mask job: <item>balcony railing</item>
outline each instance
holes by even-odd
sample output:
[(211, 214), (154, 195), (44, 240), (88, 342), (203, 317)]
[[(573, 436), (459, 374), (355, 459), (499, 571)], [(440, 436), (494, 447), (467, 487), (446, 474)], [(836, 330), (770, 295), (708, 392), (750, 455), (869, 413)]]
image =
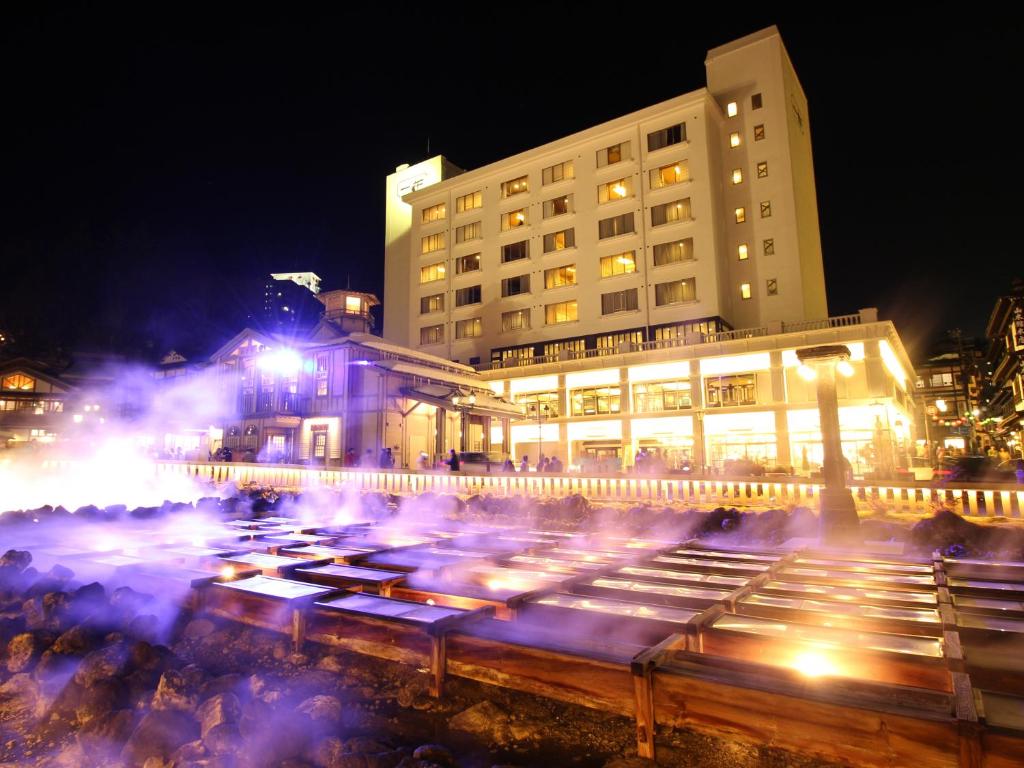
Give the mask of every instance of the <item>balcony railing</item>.
[(241, 414), (247, 415), (277, 413), (278, 414), (298, 414), (300, 410), (301, 398), (297, 393), (282, 393), (262, 392), (258, 394), (252, 393), (241, 395), (239, 410)]
[(793, 333), (856, 326), (871, 320), (872, 316), (867, 319), (861, 313), (857, 313), (816, 320), (780, 324), (775, 327), (767, 326), (723, 331), (707, 334), (695, 333), (670, 338), (637, 343), (625, 343), (614, 349), (602, 348), (577, 351), (565, 350), (560, 353), (529, 357), (513, 357), (476, 366), (478, 370), (515, 368), (555, 362), (578, 360), (607, 355), (641, 351), (648, 351), (756, 338), (783, 333)]

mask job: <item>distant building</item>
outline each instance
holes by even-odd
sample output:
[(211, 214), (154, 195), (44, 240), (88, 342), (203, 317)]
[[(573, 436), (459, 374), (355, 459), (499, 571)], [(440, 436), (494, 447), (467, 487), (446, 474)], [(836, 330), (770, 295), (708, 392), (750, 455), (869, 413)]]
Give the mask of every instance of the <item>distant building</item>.
[(106, 416), (98, 403), (80, 402), (82, 394), (78, 385), (62, 377), (61, 372), (41, 362), (25, 358), (16, 358), (0, 364), (0, 448), (14, 448), (36, 444), (47, 444), (66, 437), (74, 431)]
[(379, 466), (381, 450), (390, 449), (397, 467), (416, 467), (423, 453), (431, 466), (452, 450), (491, 450), (491, 434), (508, 434), (510, 419), (520, 417), (523, 409), (502, 400), (474, 369), (432, 355), (397, 346), (369, 333), (372, 322), (370, 310), (379, 303), (374, 295), (355, 291), (332, 291), (319, 294), (326, 309), (324, 318), (309, 332), (286, 336), (245, 329), (211, 356), (219, 385), (236, 408), (217, 427), (221, 435), (221, 444), (211, 444), (211, 450), (229, 449), (235, 461), (297, 462), (339, 466), (352, 457), (362, 465)]
[(962, 349), (950, 348), (933, 355), (916, 365), (915, 395), (919, 405), (916, 417), (918, 422), (917, 437), (922, 446), (927, 445), (928, 458), (933, 460), (940, 445), (947, 451), (973, 452), (978, 447), (971, 442), (975, 436), (973, 426), (975, 420), (974, 411), (979, 408), (979, 380), (976, 372), (983, 353), (971, 343), (965, 343)]
[(317, 298), (320, 290), (320, 279), (314, 272), (292, 272), (288, 273), (272, 273), (265, 282), (263, 290), (262, 312), (260, 316), (251, 318), (253, 324), (264, 332), (286, 334), (308, 329), (315, 325), (319, 319), (323, 309)]
[(999, 447), (1008, 447), (1013, 455), (1020, 457), (1022, 438), (1021, 417), (1024, 412), (1024, 285), (1018, 282), (1012, 292), (997, 299), (989, 319), (986, 330), (989, 346), (985, 364), (988, 376), (985, 389), (987, 397), (986, 410), (983, 414), (983, 423)]

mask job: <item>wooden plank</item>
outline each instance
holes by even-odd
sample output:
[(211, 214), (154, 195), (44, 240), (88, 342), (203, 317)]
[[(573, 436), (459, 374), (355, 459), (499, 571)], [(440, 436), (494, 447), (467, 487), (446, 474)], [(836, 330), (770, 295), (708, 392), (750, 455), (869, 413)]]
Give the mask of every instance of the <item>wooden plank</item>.
[(633, 691), (632, 676), (628, 662), (616, 663), (507, 643), (483, 637), (478, 637), (455, 631), (448, 635), (447, 656), (447, 670), (449, 674), (599, 710), (630, 716), (635, 714), (636, 701)]
[(442, 633), (431, 636), (430, 668), (431, 672), (429, 694), (435, 698), (440, 698), (443, 693), (447, 662), (446, 657), (446, 634)]
[(880, 768), (890, 768), (895, 765), (919, 768), (951, 768), (958, 765), (959, 737), (957, 724), (953, 717), (929, 719), (885, 713), (717, 683), (686, 675), (670, 674), (660, 668), (654, 671), (654, 706), (656, 722), (753, 744), (766, 744), (836, 762)]
[(655, 756), (655, 729), (654, 702), (651, 671), (648, 667), (640, 674), (633, 674), (634, 693), (636, 701), (635, 706), (635, 721), (637, 744), (637, 752), (639, 757), (653, 760)]

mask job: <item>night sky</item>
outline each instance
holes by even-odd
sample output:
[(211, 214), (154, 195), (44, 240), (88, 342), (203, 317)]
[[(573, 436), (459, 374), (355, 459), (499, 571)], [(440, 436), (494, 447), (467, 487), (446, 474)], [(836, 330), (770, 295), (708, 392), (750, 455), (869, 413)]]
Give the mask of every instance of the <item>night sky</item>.
[(261, 282), (269, 271), (314, 270), (327, 288), (346, 286), (383, 294), (384, 179), (398, 164), (440, 153), (471, 169), (705, 85), (706, 50), (776, 22), (809, 99), (829, 306), (833, 316), (873, 305), (895, 323), (914, 357), (952, 326), (980, 335), (995, 297), (1023, 272), (1015, 253), (1022, 151), (1013, 110), (1019, 106), (1021, 24), (949, 16), (893, 22), (841, 18), (818, 24), (767, 17), (707, 23), (665, 4), (633, 9), (633, 19), (560, 5), (468, 6), (444, 18), (446, 4), (420, 3), (415, 11), (385, 4), (380, 16), (308, 11), (260, 16), (250, 9), (184, 12), (178, 5), (129, 9), (71, 5), (62, 10), (6, 7), (0, 20), (3, 110), (0, 329), (26, 349), (56, 346), (156, 356), (174, 346), (190, 357), (208, 353), (242, 328), (261, 300)]

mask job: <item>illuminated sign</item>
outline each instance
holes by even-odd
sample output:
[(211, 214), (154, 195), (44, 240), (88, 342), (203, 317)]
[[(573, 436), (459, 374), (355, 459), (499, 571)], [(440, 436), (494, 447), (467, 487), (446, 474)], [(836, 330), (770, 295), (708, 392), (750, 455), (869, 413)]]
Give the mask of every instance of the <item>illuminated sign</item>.
[(1013, 310), (1012, 331), (1014, 350), (1019, 351), (1024, 350), (1024, 308), (1020, 304), (1016, 304)]

